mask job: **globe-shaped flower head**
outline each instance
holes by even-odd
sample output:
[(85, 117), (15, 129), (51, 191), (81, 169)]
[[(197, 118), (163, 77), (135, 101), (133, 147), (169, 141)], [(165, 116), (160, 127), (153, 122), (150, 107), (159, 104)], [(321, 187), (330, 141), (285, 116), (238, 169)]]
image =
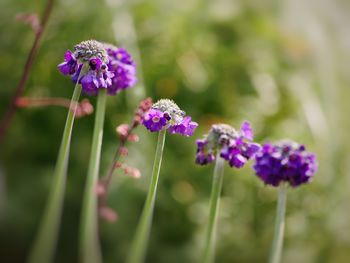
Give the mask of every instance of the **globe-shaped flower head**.
[[(111, 85), (114, 74), (108, 70), (107, 64), (109, 61), (107, 52), (104, 47), (101, 43), (95, 40), (87, 40), (75, 45), (74, 49), (74, 53), (69, 50), (66, 53), (64, 57), (65, 61), (57, 66), (62, 74), (71, 76), (74, 83), (79, 82), (82, 86), (84, 92), (89, 95), (97, 95), (98, 89), (102, 88), (106, 88)], [(82, 72), (83, 65), (86, 66)]]
[[(119, 49), (112, 45), (103, 43), (103, 44), (95, 40), (88, 40), (82, 42), (74, 47), (74, 52), (67, 51), (64, 57), (64, 62), (58, 65), (58, 68), (62, 74), (71, 76), (74, 83), (79, 82), (82, 86), (84, 92), (89, 95), (97, 95), (99, 88), (107, 89), (107, 93), (110, 95), (114, 95), (119, 91), (132, 86), (137, 82), (135, 64), (130, 56), (125, 49), (119, 48)], [(82, 69), (84, 64), (85, 66), (83, 71)]]
[(185, 112), (180, 109), (174, 101), (167, 99), (161, 99), (153, 105), (149, 111), (145, 115), (142, 123), (146, 128), (152, 132), (155, 132), (166, 129), (171, 133), (175, 133), (180, 134), (186, 136), (191, 136), (198, 125), (196, 122), (193, 122), (190, 116), (185, 116)]
[(264, 144), (262, 148), (255, 157), (255, 162), (254, 169), (258, 177), (266, 184), (274, 186), (279, 186), (282, 182), (286, 182), (295, 187), (311, 181), (317, 169), (317, 163), (315, 155), (306, 151), (304, 146), (292, 141), (285, 140), (274, 144), (268, 143)]
[(239, 132), (229, 125), (225, 124), (216, 124), (212, 126), (208, 134), (204, 136), (204, 138), (196, 141), (197, 145), (196, 163), (202, 165), (208, 164), (214, 161), (218, 152), (220, 153), (220, 157), (226, 160), (231, 167), (241, 168), (260, 148), (259, 144), (252, 142), (253, 138), (253, 132), (249, 123), (245, 120)]

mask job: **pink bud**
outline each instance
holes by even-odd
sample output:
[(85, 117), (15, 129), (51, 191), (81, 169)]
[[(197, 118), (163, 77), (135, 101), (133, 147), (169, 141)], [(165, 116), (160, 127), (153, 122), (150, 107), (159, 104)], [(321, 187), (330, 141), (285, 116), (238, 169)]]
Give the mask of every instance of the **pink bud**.
[(129, 129), (129, 125), (127, 124), (123, 124), (119, 125), (116, 129), (116, 133), (121, 137), (124, 138), (128, 135)]
[(100, 217), (110, 223), (115, 223), (118, 217), (117, 213), (112, 209), (108, 207), (102, 207), (99, 209), (99, 213)]
[(20, 14), (16, 14), (16, 20), (23, 22), (23, 23), (28, 25), (31, 26), (31, 27), (35, 33), (38, 33), (42, 28), (40, 22), (40, 21), (37, 14), (33, 13), (18, 13)]
[(100, 182), (98, 183), (97, 184), (95, 188), (95, 191), (98, 196), (104, 195), (106, 192), (105, 186)]
[(131, 172), (132, 177), (136, 178), (140, 178), (141, 177), (141, 173), (139, 169), (135, 168), (133, 168), (132, 173)]
[(119, 151), (120, 155), (123, 156), (127, 156), (128, 154), (128, 149), (125, 147), (121, 147)]
[(16, 102), (16, 106), (19, 107), (24, 107), (28, 106), (28, 100), (27, 102), (26, 98), (20, 98), (22, 97), (18, 98), (17, 98)]
[(89, 115), (93, 113), (94, 109), (92, 105), (89, 101), (88, 99), (84, 99), (77, 105), (76, 112), (76, 117), (79, 118)]
[(132, 142), (138, 142), (139, 140), (139, 136), (135, 134), (131, 134), (128, 136), (128, 140)]
[(136, 168), (128, 166), (125, 166), (124, 169), (124, 173), (134, 178), (140, 178), (141, 174), (141, 172)]
[(116, 162), (115, 165), (115, 167), (116, 169), (121, 167), (124, 165), (120, 162)]

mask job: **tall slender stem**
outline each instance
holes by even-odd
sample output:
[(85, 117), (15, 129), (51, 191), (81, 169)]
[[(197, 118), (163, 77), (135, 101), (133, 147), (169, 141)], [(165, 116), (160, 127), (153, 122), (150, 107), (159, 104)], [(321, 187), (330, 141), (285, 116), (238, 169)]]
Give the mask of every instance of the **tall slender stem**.
[(155, 157), (152, 174), (150, 185), (146, 200), (139, 223), (136, 232), (127, 261), (129, 263), (140, 263), (144, 261), (145, 256), (152, 223), (153, 214), (155, 201), (156, 197), (159, 174), (161, 165), (164, 146), (166, 133), (166, 129), (159, 132), (157, 145)]
[(92, 145), (85, 189), (83, 202), (81, 223), (80, 250), (81, 262), (86, 263), (97, 263), (102, 262), (102, 258), (100, 250), (100, 245), (98, 239), (97, 214), (97, 202), (96, 187), (98, 179), (101, 150), (103, 134), (103, 129), (107, 94), (105, 89), (101, 89), (98, 94), (94, 128), (92, 141)]
[(53, 180), (43, 218), (39, 228), (39, 231), (29, 256), (28, 262), (32, 263), (43, 262), (52, 262), (53, 260), (54, 252), (57, 241), (59, 227), (63, 204), (66, 181), (67, 169), (72, 131), (74, 120), (79, 98), (81, 93), (81, 85), (76, 84), (71, 101), (71, 105), (68, 111), (66, 122), (59, 151), (56, 165), (53, 177)]
[(47, 24), (54, 5), (54, 0), (48, 0), (45, 7), (41, 21), (40, 29), (35, 32), (35, 38), (30, 51), (27, 58), (21, 77), (15, 91), (15, 93), (11, 100), (9, 105), (0, 123), (0, 144), (4, 136), (6, 131), (9, 126), (15, 112), (17, 108), (16, 104), (17, 98), (21, 97), (25, 89), (29, 74), (33, 65), (34, 60), (39, 49), (42, 36)]
[(288, 187), (287, 184), (283, 183), (279, 186), (277, 209), (275, 228), (274, 236), (270, 257), (269, 262), (272, 263), (278, 263), (282, 260), (281, 259), (283, 244), (284, 233), (285, 223), (285, 213), (286, 209), (287, 191)]
[(217, 224), (218, 211), (220, 200), (220, 195), (221, 193), (224, 174), (224, 160), (220, 156), (219, 152), (216, 157), (216, 162), (214, 172), (212, 187), (210, 200), (210, 204), (209, 221), (207, 227), (206, 237), (205, 242), (205, 247), (203, 261), (205, 263), (210, 263), (214, 261), (215, 249), (216, 224)]

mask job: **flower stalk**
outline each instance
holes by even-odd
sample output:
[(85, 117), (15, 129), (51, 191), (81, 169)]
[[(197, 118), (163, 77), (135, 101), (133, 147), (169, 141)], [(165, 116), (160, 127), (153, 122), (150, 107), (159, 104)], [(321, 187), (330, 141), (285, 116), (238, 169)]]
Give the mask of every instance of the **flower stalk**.
[(220, 199), (220, 195), (222, 190), (222, 186), (224, 174), (224, 159), (220, 157), (220, 153), (218, 153), (216, 159), (212, 187), (210, 200), (210, 204), (209, 221), (207, 226), (207, 230), (205, 240), (204, 254), (203, 261), (205, 263), (209, 263), (214, 262), (215, 248), (215, 243), (216, 229)]
[(127, 259), (127, 263), (140, 263), (144, 261), (145, 256), (152, 223), (154, 207), (156, 196), (160, 170), (161, 165), (166, 134), (166, 130), (161, 130), (159, 133), (155, 157), (152, 174), (150, 185), (146, 200), (139, 223), (136, 232), (129, 254), (129, 258)]
[(284, 232), (285, 224), (285, 215), (286, 207), (287, 193), (288, 187), (287, 183), (281, 183), (279, 187), (278, 194), (277, 212), (276, 217), (275, 229), (273, 242), (270, 256), (269, 263), (277, 263), (281, 262), (281, 258), (283, 245)]
[(95, 263), (102, 262), (100, 247), (98, 240), (97, 211), (97, 197), (95, 189), (98, 181), (100, 159), (103, 133), (103, 129), (105, 114), (107, 91), (106, 89), (100, 89), (98, 94), (97, 101), (95, 120), (92, 142), (92, 146), (87, 176), (87, 179), (83, 201), (81, 224), (80, 250), (80, 254), (82, 262), (88, 262)]
[(64, 198), (65, 187), (66, 183), (67, 170), (71, 138), (72, 131), (79, 98), (81, 93), (81, 86), (77, 83), (75, 87), (71, 101), (70, 108), (68, 112), (65, 126), (59, 151), (53, 178), (53, 180), (47, 203), (42, 221), (39, 227), (39, 231), (29, 256), (28, 262), (32, 263), (41, 262), (52, 262), (57, 241), (58, 233)]
[[(127, 173), (128, 167), (118, 162), (125, 153), (125, 149), (127, 155), (127, 150), (126, 145), (128, 141), (136, 142), (139, 138), (133, 132), (140, 124), (142, 120), (145, 113), (149, 110), (152, 105), (152, 98), (146, 98), (140, 102), (136, 110), (130, 125), (126, 124), (122, 124), (116, 127), (116, 132), (119, 136), (119, 145), (116, 150), (109, 169), (106, 175), (100, 179), (99, 186), (98, 184), (97, 190), (99, 197), (99, 202), (98, 206), (99, 212), (103, 211), (107, 206), (108, 191), (111, 184), (114, 171), (118, 168), (124, 169), (124, 172)], [(136, 171), (138, 169), (133, 169), (131, 173)]]

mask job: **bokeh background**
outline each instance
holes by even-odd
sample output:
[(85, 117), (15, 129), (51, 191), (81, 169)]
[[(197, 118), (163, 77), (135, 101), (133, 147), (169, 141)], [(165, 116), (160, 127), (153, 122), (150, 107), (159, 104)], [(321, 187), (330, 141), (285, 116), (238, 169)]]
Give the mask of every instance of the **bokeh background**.
[[(171, 98), (201, 125), (191, 139), (175, 135), (167, 137), (147, 261), (156, 263), (199, 262), (207, 216), (213, 166), (201, 167), (195, 165), (195, 140), (207, 132), (212, 123), (223, 122), (238, 127), (245, 118), (251, 122), (259, 142), (289, 138), (305, 143), (308, 150), (315, 152), (319, 161), (319, 170), (312, 183), (289, 191), (287, 208), (285, 244), (283, 263), (320, 263), (344, 263), (350, 260), (350, 142), (349, 137), (350, 87), (350, 2), (346, 0), (217, 0), (213, 1), (131, 0), (94, 1), (90, 0), (57, 0), (28, 83), (25, 96), (36, 97), (71, 97), (73, 84), (58, 72), (56, 66), (62, 61), (64, 52), (83, 40), (92, 38), (126, 47), (136, 59), (138, 64), (139, 84), (132, 89), (109, 98), (105, 125), (100, 176), (105, 174), (118, 142), (114, 129), (118, 124), (129, 121), (138, 102), (148, 95), (154, 99)], [(5, 140), (0, 147), (0, 262), (24, 262), (39, 223), (47, 198), (67, 110), (59, 107), (18, 109)], [(225, 177), (220, 209), (217, 243), (217, 262), (267, 262), (273, 232), (277, 190), (266, 186), (255, 177), (249, 165), (238, 171), (225, 166)], [(119, 218), (115, 224), (101, 222), (101, 240), (105, 262), (123, 262), (131, 242), (145, 198), (153, 162), (157, 136), (140, 127), (136, 132), (141, 138), (140, 142), (129, 145), (129, 155), (124, 162), (139, 168), (142, 173), (141, 179), (134, 179), (119, 172), (115, 174), (109, 200), (110, 207), (117, 211)], [(34, 37), (30, 28), (15, 20), (15, 14), (22, 12), (42, 12), (46, 1), (2, 0), (0, 4), (0, 80), (0, 113), (3, 114), (13, 93)], [(78, 262), (77, 242), (82, 195), (85, 181), (94, 117), (91, 115), (76, 121), (73, 134), (66, 194), (56, 262)]]

